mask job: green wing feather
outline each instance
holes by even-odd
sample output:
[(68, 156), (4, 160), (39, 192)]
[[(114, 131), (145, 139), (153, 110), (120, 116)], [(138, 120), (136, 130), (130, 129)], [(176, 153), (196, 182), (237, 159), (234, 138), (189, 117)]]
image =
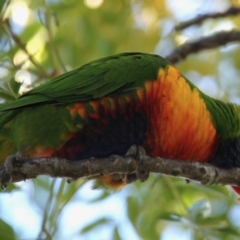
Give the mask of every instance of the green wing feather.
[(91, 62), (77, 69), (64, 74), (57, 77), (40, 86), (33, 89), (20, 97), (15, 101), (5, 104), (0, 105), (0, 111), (2, 111), (25, 107), (35, 104), (52, 103), (67, 103), (95, 99), (112, 94), (125, 94), (143, 85), (144, 81), (152, 79), (156, 79), (159, 68), (167, 66), (169, 62), (157, 55), (146, 54), (142, 53), (123, 53)]

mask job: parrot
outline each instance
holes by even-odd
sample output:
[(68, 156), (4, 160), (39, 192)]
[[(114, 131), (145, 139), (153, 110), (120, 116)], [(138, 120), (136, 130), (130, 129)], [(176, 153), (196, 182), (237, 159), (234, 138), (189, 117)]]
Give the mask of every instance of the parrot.
[[(115, 55), (96, 60), (58, 76), (37, 87), (25, 93), (15, 100), (0, 105), (0, 165), (4, 165), (5, 160), (8, 156), (19, 153), (24, 156), (37, 157), (56, 157), (74, 161), (92, 158), (104, 158), (114, 154), (124, 155), (132, 145), (140, 146), (144, 148), (148, 156), (185, 161), (194, 161), (202, 163), (208, 163), (223, 169), (228, 169), (240, 167), (240, 106), (212, 98), (201, 91), (168, 61), (159, 55), (135, 52), (128, 52)], [(112, 174), (104, 176), (96, 176), (107, 186), (114, 189), (120, 189), (128, 183), (127, 177), (118, 179)], [(240, 188), (232, 186), (236, 193), (240, 194)]]

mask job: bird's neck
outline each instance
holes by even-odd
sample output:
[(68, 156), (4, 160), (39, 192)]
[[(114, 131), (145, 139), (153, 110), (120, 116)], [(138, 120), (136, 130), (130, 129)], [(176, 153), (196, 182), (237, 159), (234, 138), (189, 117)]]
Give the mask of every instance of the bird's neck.
[(240, 137), (240, 106), (235, 104), (230, 103), (226, 103), (222, 101), (218, 100), (210, 99), (209, 101), (207, 98), (206, 104), (208, 109), (211, 114), (213, 123), (214, 124), (218, 134), (223, 140), (231, 138), (231, 139), (235, 138)]

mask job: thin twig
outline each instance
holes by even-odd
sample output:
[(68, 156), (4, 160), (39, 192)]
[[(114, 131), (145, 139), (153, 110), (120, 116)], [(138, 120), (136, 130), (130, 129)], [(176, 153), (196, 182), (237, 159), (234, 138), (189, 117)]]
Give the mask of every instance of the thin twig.
[(198, 15), (197, 17), (188, 21), (181, 23), (174, 28), (177, 30), (182, 30), (192, 25), (201, 24), (204, 20), (209, 19), (215, 19), (224, 17), (229, 16), (234, 16), (238, 14), (240, 14), (240, 8), (233, 6), (232, 5), (229, 9), (224, 12), (220, 13), (211, 13)]
[(1, 10), (0, 15), (0, 22), (2, 22), (4, 16), (11, 2), (11, 0), (6, 0)]
[(186, 58), (190, 54), (205, 50), (210, 49), (216, 48), (234, 42), (240, 42), (240, 31), (234, 30), (232, 31), (227, 31), (216, 33), (212, 35), (205, 37), (195, 41), (189, 42), (186, 43), (177, 48), (170, 54), (165, 57), (168, 60), (173, 64), (175, 64), (181, 61)]
[(32, 64), (38, 69), (43, 77), (48, 78), (49, 78), (49, 76), (46, 72), (44, 68), (43, 68), (41, 64), (39, 64), (32, 54), (29, 53), (26, 47), (26, 46), (21, 40), (12, 30), (8, 19), (4, 20), (5, 26), (7, 26), (7, 30), (5, 30), (6, 34), (9, 34), (11, 38), (20, 49), (24, 51), (27, 55)]
[(42, 234), (46, 234), (46, 235), (48, 238), (48, 240), (51, 235), (47, 229), (48, 229), (46, 225), (47, 225), (48, 221), (48, 217), (50, 214), (51, 209), (52, 205), (52, 203), (54, 195), (54, 189), (56, 181), (56, 179), (54, 179), (51, 184), (49, 191), (49, 193), (47, 201), (45, 205), (45, 207), (43, 215), (43, 219), (41, 225), (41, 229), (38, 235), (38, 239), (41, 239)]
[(55, 43), (54, 42), (52, 31), (51, 24), (51, 14), (49, 9), (45, 1), (46, 10), (45, 15), (45, 26), (49, 39), (49, 41), (53, 55), (53, 59), (54, 57), (58, 60), (60, 67), (61, 67), (63, 72), (67, 72), (67, 70), (63, 61), (57, 48)]

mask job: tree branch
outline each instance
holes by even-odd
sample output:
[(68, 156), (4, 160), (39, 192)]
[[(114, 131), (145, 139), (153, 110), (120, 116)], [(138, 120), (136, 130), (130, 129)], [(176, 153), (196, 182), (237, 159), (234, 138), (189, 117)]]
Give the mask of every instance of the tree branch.
[(9, 19), (5, 19), (2, 23), (6, 26), (6, 30), (4, 27), (3, 29), (7, 35), (11, 36), (10, 37), (15, 43), (19, 48), (20, 49), (28, 56), (28, 58), (31, 62), (39, 71), (44, 78), (48, 78), (51, 77), (45, 70), (39, 62), (38, 64), (38, 62), (33, 55), (29, 53), (27, 49), (26, 44), (24, 44), (18, 36), (13, 31), (10, 24)]
[(224, 17), (229, 16), (233, 16), (239, 14), (240, 14), (240, 8), (233, 6), (232, 5), (229, 9), (224, 12), (220, 13), (215, 13), (203, 14), (199, 15), (195, 18), (185, 22), (181, 23), (174, 28), (177, 30), (182, 30), (192, 25), (201, 24), (204, 20), (209, 19), (215, 19)]
[(232, 42), (240, 42), (240, 31), (234, 30), (232, 31), (226, 31), (217, 33), (200, 39), (195, 41), (189, 42), (186, 43), (177, 48), (170, 54), (165, 57), (168, 60), (173, 64), (175, 64), (184, 59), (189, 55), (193, 53), (196, 53), (200, 51), (214, 48), (222, 46)]
[[(65, 159), (53, 158), (31, 158), (20, 161), (13, 162), (12, 171), (12, 182), (16, 182), (34, 178), (40, 175), (47, 175), (53, 177), (66, 177), (72, 179), (76, 179), (82, 177), (90, 177), (98, 175), (106, 175), (116, 173), (122, 173), (129, 174), (136, 173), (140, 167), (145, 169), (150, 172), (155, 173), (160, 173), (166, 175), (177, 177), (181, 177), (190, 180), (196, 181), (205, 184), (235, 185), (240, 187), (240, 168), (235, 168), (228, 170), (218, 168), (211, 165), (197, 162), (181, 161), (158, 158), (152, 158), (145, 155), (141, 157), (141, 161), (137, 160), (129, 156), (119, 156), (115, 155), (108, 158), (99, 159), (95, 158), (78, 161), (69, 161)], [(5, 184), (7, 174), (6, 167), (0, 167), (0, 182)]]

